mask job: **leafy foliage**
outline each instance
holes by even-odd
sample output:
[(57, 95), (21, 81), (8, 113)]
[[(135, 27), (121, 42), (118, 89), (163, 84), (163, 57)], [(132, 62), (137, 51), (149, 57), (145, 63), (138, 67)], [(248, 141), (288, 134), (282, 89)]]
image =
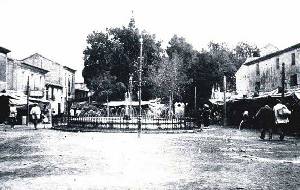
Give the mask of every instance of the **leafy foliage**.
[[(248, 57), (259, 54), (259, 49), (255, 46), (250, 45), (244, 42), (238, 43), (235, 48), (231, 49), (224, 43), (209, 42), (207, 50), (198, 51), (182, 37), (175, 35), (170, 39), (165, 56), (160, 42), (155, 39), (155, 36), (143, 31), (143, 52), (144, 62), (142, 67), (143, 71), (143, 77), (142, 94), (143, 100), (158, 97), (167, 100), (172, 91), (175, 101), (182, 101), (192, 105), (194, 101), (194, 88), (197, 87), (197, 103), (201, 104), (209, 99), (212, 87), (216, 85), (223, 88), (223, 76), (226, 75), (228, 80), (228, 89), (235, 90), (235, 80), (234, 76), (237, 70), (246, 59)], [(95, 92), (95, 97), (100, 101), (105, 101), (108, 96), (110, 100), (117, 100), (124, 99), (124, 94), (128, 88), (128, 83), (129, 75), (133, 74), (135, 82), (138, 79), (137, 74), (140, 49), (140, 32), (135, 26), (134, 19), (132, 19), (127, 27), (111, 28), (103, 32), (94, 32), (87, 37), (87, 43), (88, 45), (84, 51), (84, 61), (85, 67), (83, 71), (83, 76), (89, 88)], [(135, 85), (134, 94), (137, 92), (137, 85)]]
[[(130, 73), (134, 74), (135, 81), (137, 78), (137, 65), (139, 55), (140, 45), (139, 40), (141, 36), (138, 29), (135, 27), (134, 20), (131, 20), (128, 27), (106, 29), (106, 32), (94, 32), (87, 37), (87, 43), (88, 45), (84, 51), (84, 62), (85, 66), (83, 72), (83, 76), (88, 87), (94, 91), (97, 99), (102, 100), (104, 99), (105, 89), (110, 89), (112, 95), (110, 99), (123, 99), (127, 86)], [(144, 32), (143, 37), (143, 49), (144, 54), (143, 75), (144, 83), (149, 84), (142, 87), (143, 96), (147, 99), (151, 97), (151, 82), (147, 81), (152, 67), (153, 69), (161, 59), (161, 53), (162, 51), (160, 42), (156, 41), (155, 36)], [(107, 84), (98, 80), (108, 80)], [(100, 84), (100, 88), (96, 86)]]

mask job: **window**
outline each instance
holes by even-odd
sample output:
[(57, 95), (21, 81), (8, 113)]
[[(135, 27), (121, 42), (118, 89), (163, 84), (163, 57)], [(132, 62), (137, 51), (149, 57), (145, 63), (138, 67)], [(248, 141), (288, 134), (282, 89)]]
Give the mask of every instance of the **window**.
[(279, 69), (280, 67), (279, 58), (276, 58), (276, 69)]
[(51, 88), (51, 99), (54, 100), (54, 88)]
[(33, 77), (35, 76), (32, 74), (31, 73), (31, 78), (29, 79), (30, 81), (30, 89), (33, 90), (34, 90), (34, 84), (35, 82)]
[(43, 89), (42, 78), (42, 76), (40, 76), (39, 83), (39, 89)]
[(259, 64), (257, 62), (256, 67), (256, 74), (259, 75), (260, 75), (260, 73)]
[(290, 85), (293, 86), (297, 86), (298, 85), (297, 82), (297, 74), (293, 74), (295, 75), (291, 75), (290, 81)]
[(49, 89), (50, 88), (46, 87), (46, 100), (50, 99), (49, 98)]
[(22, 82), (21, 86), (22, 84), (21, 88), (24, 90), (28, 89), (27, 88), (27, 79), (25, 73), (25, 71), (22, 71), (21, 80), (22, 78)]
[(291, 55), (292, 61), (292, 65), (295, 65), (295, 53), (292, 53)]
[(71, 94), (71, 82), (69, 78), (68, 83), (68, 96), (72, 95)]

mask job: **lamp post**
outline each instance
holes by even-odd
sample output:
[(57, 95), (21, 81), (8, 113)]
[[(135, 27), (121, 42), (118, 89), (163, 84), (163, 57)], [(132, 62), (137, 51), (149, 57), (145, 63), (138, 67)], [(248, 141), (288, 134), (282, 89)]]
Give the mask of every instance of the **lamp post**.
[(195, 85), (194, 90), (194, 109), (196, 113), (197, 107), (197, 88)]
[(29, 101), (30, 89), (30, 85), (29, 87), (30, 83), (29, 81), (30, 79), (28, 75), (27, 86), (27, 118), (26, 123), (28, 127), (29, 125), (29, 117), (30, 113), (29, 108)]
[(172, 117), (172, 93), (170, 89), (169, 91), (169, 119), (173, 118)]
[(224, 89), (224, 119), (223, 123), (224, 121), (224, 126), (228, 125), (227, 124), (227, 115), (226, 100), (226, 94), (227, 88), (226, 84), (227, 86), (226, 81), (226, 75), (224, 75), (223, 83)]
[(129, 101), (129, 118), (131, 118), (132, 114), (132, 96), (133, 82), (133, 76), (134, 75), (130, 74), (129, 79), (129, 99), (128, 97)]
[(143, 55), (142, 57), (143, 51), (142, 53), (143, 49), (143, 39), (141, 35), (140, 42), (140, 53), (139, 60), (140, 58), (139, 62), (138, 79), (138, 83), (139, 93), (138, 91), (139, 99), (139, 108), (138, 125), (138, 131), (142, 130), (141, 129), (141, 119), (142, 115), (141, 108), (141, 92), (142, 78), (141, 80), (142, 74), (142, 69)]
[(106, 95), (106, 101), (107, 105), (106, 103), (107, 113), (107, 117), (111, 116), (109, 115), (109, 111), (108, 98), (108, 92)]

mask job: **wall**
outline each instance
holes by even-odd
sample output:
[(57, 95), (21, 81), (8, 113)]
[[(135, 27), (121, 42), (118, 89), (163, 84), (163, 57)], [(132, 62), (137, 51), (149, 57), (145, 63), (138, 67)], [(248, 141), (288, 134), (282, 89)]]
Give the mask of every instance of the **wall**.
[(63, 91), (64, 99), (61, 101), (64, 101), (64, 105), (63, 110), (66, 111), (67, 107), (67, 101), (71, 100), (75, 98), (75, 71), (68, 68), (69, 67), (64, 67), (63, 74), (64, 72), (63, 83)]
[(30, 96), (32, 97), (45, 98), (44, 96), (45, 74), (42, 73), (37, 69), (31, 67), (25, 66), (27, 65), (22, 64), (22, 62), (14, 60), (10, 60), (8, 61), (7, 70), (8, 68), (7, 77), (8, 81), (7, 85), (7, 89), (10, 90), (22, 92), (26, 93), (27, 91), (27, 86), (28, 78), (29, 76), (29, 81), (30, 91), (32, 92)]
[(5, 54), (1, 54), (0, 52), (0, 92), (4, 90), (6, 90), (6, 72), (7, 74), (6, 68), (7, 62), (6, 64), (6, 59), (7, 59)]
[[(257, 82), (260, 82), (260, 88), (259, 92), (262, 93), (266, 92), (270, 92), (277, 89), (282, 86), (281, 83), (282, 73), (281, 75), (282, 69), (282, 63), (285, 63), (286, 89), (291, 89), (298, 88), (299, 85), (295, 86), (291, 86), (291, 76), (297, 73), (297, 77), (298, 85), (300, 82), (300, 49), (297, 49), (290, 51), (271, 58), (248, 66), (244, 65), (243, 64), (236, 74), (236, 87), (238, 93), (245, 93), (250, 96), (254, 94), (256, 90), (255, 86)], [(295, 53), (295, 65), (292, 65), (292, 53)], [(279, 58), (279, 69), (277, 66), (276, 59)], [(259, 74), (256, 73), (257, 67), (259, 67)]]
[[(66, 109), (66, 101), (75, 98), (75, 70), (69, 68), (61, 65), (36, 53), (23, 60), (27, 63), (44, 69), (50, 71), (46, 74), (45, 79), (46, 87), (48, 91), (48, 100), (50, 101), (52, 110), (54, 114), (58, 114), (59, 110), (63, 113)], [(53, 98), (51, 95), (53, 91)]]
[(55, 62), (44, 57), (39, 54), (35, 54), (23, 60), (25, 62), (29, 64), (49, 71), (46, 75), (45, 78), (46, 83), (50, 83), (63, 86), (62, 75), (63, 77), (63, 66)]

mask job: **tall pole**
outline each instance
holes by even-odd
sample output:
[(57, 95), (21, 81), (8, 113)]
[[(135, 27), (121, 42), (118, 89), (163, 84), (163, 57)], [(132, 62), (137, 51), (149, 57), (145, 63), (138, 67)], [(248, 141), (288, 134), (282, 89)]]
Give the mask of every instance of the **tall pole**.
[(133, 80), (132, 76), (133, 78), (132, 74), (130, 74), (129, 79), (129, 118), (131, 118), (132, 114), (132, 95), (133, 84)]
[(108, 92), (106, 95), (107, 109), (107, 117), (109, 117), (109, 111), (108, 98)]
[(169, 90), (169, 119), (173, 118), (172, 117), (172, 97), (171, 90)]
[(197, 109), (197, 88), (195, 85), (194, 90), (194, 108), (196, 112)]
[(224, 121), (224, 126), (228, 125), (227, 124), (227, 112), (226, 108), (227, 110), (226, 105), (226, 93), (227, 89), (226, 84), (226, 76), (224, 75), (223, 85), (224, 87), (224, 118), (223, 123)]
[(282, 86), (282, 90), (281, 94), (282, 102), (284, 98), (285, 84), (285, 65), (286, 64), (282, 63), (282, 81), (281, 79)]
[(143, 39), (141, 35), (140, 42), (140, 55), (139, 60), (140, 58), (139, 63), (139, 75), (138, 79), (139, 83), (138, 88), (139, 86), (139, 93), (138, 91), (139, 97), (139, 109), (138, 124), (138, 129), (140, 132), (141, 128), (141, 119), (142, 115), (141, 104), (141, 94), (142, 78), (141, 80), (142, 74), (142, 70), (143, 54), (142, 50), (143, 52)]
[(27, 86), (27, 118), (26, 123), (28, 127), (29, 125), (29, 112), (30, 114), (29, 109), (29, 96), (30, 90), (29, 81), (29, 77), (28, 75)]

